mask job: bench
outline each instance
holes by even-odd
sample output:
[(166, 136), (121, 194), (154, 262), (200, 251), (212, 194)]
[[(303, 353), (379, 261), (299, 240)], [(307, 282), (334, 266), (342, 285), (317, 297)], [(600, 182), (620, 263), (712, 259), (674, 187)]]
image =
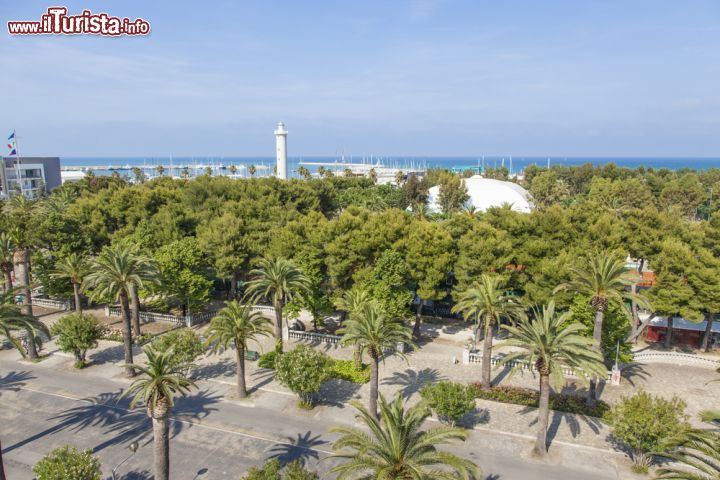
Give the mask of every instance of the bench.
[(250, 361), (254, 361), (258, 360), (260, 355), (257, 351), (253, 351), (249, 350), (245, 352), (245, 359)]

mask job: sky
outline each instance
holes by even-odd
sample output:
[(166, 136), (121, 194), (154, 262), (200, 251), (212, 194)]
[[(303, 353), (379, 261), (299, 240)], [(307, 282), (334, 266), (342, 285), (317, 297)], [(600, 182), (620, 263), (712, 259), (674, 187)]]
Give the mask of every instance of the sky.
[[(290, 156), (334, 155), (437, 156), (447, 155), (632, 156), (720, 156), (720, 0), (518, 0), (252, 1), (96, 1), (40, 2), (33, 0), (2, 0), (0, 41), (2, 109), (0, 132), (17, 130), (22, 155), (97, 156), (274, 156), (274, 128), (281, 119), (289, 130), (288, 149)], [(149, 20), (152, 31), (147, 37), (47, 36), (9, 36), (6, 21), (39, 19), (50, 5), (66, 5), (72, 15), (86, 10)]]

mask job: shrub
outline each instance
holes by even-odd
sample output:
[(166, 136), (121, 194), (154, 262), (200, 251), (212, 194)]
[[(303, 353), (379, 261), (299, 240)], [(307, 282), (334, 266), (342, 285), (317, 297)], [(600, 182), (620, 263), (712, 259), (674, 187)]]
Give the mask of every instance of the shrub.
[(284, 385), (299, 396), (301, 400), (301, 406), (312, 407), (312, 395), (318, 391), (323, 383), (328, 377), (328, 365), (330, 361), (329, 357), (323, 353), (305, 345), (299, 345), (293, 350), (278, 356), (275, 362), (276, 372), (276, 378)]
[(173, 359), (173, 365), (185, 365), (189, 366), (200, 356), (204, 353), (204, 346), (198, 335), (192, 330), (188, 328), (183, 328), (174, 330), (155, 338), (152, 342), (152, 346), (158, 351), (164, 351), (174, 346)]
[(315, 480), (320, 479), (315, 472), (307, 471), (299, 460), (294, 461), (286, 465), (282, 473), (282, 467), (278, 459), (268, 460), (262, 467), (252, 467), (247, 474), (239, 480)]
[(442, 422), (453, 425), (465, 415), (475, 409), (475, 393), (473, 388), (462, 384), (449, 381), (442, 381), (435, 384), (426, 384), (420, 391), (421, 396), (428, 404)]
[(356, 366), (354, 360), (330, 360), (328, 367), (328, 377), (344, 380), (360, 384), (368, 383), (370, 380), (370, 366), (364, 363), (359, 370)]
[[(539, 391), (526, 388), (508, 386), (494, 386), (488, 389), (482, 389), (479, 383), (472, 383), (471, 387), (477, 398), (501, 402), (526, 406), (535, 407), (539, 407)], [(606, 402), (598, 401), (594, 407), (587, 405), (585, 398), (572, 395), (564, 395), (555, 393), (551, 393), (549, 403), (550, 409), (562, 412), (597, 417), (601, 418), (610, 408)]]
[(275, 369), (275, 362), (277, 357), (282, 354), (282, 343), (276, 342), (274, 350), (261, 355), (258, 360), (258, 366), (262, 368)]
[(86, 364), (86, 353), (88, 349), (96, 348), (98, 344), (98, 340), (103, 336), (104, 329), (93, 315), (73, 313), (65, 316), (52, 326), (51, 330), (53, 334), (57, 336), (57, 344), (61, 351), (73, 353), (75, 360), (75, 368), (84, 368)]
[(38, 480), (102, 480), (102, 472), (100, 463), (98, 459), (92, 456), (92, 451), (88, 450), (84, 452), (79, 451), (73, 447), (65, 446), (56, 449), (51, 452), (42, 459), (33, 467), (33, 471)]
[(631, 397), (624, 397), (605, 415), (604, 419), (611, 428), (613, 438), (625, 445), (630, 450), (634, 465), (633, 470), (639, 473), (646, 473), (652, 457), (651, 452), (660, 451), (664, 441), (687, 430), (689, 426), (684, 412), (686, 404), (676, 396), (669, 400), (651, 395), (642, 391)]

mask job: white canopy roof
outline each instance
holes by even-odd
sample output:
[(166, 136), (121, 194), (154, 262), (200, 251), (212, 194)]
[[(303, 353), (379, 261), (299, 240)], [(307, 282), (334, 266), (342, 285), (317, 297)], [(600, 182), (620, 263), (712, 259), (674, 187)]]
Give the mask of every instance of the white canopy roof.
[[(691, 322), (681, 317), (673, 317), (673, 329), (687, 330), (704, 331), (708, 323), (704, 320), (697, 323)], [(667, 327), (667, 317), (655, 317), (650, 321), (649, 326), (658, 327)], [(713, 333), (720, 333), (720, 322), (714, 320), (711, 328)]]
[[(466, 206), (474, 206), (477, 211), (485, 211), (490, 208), (503, 206), (505, 204), (511, 205), (513, 211), (528, 213), (532, 210), (532, 203), (530, 195), (526, 190), (517, 184), (512, 182), (484, 178), (478, 174), (469, 178), (463, 180), (470, 199), (466, 202)], [(434, 186), (429, 189), (428, 202), (428, 209), (432, 212), (436, 213), (441, 211), (438, 201), (440, 190), (439, 186)]]

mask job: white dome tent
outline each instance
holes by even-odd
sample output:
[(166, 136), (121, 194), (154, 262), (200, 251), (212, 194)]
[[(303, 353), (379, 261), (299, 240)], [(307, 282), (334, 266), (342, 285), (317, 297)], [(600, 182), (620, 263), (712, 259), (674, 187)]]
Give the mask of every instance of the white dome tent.
[[(532, 199), (528, 191), (513, 182), (484, 178), (478, 174), (469, 178), (462, 179), (470, 198), (466, 203), (467, 207), (473, 206), (477, 211), (483, 212), (490, 208), (502, 206), (506, 204), (510, 205), (513, 211), (524, 213), (528, 213), (533, 209)], [(436, 185), (430, 188), (428, 194), (428, 210), (433, 213), (440, 213), (439, 197), (440, 187)]]

